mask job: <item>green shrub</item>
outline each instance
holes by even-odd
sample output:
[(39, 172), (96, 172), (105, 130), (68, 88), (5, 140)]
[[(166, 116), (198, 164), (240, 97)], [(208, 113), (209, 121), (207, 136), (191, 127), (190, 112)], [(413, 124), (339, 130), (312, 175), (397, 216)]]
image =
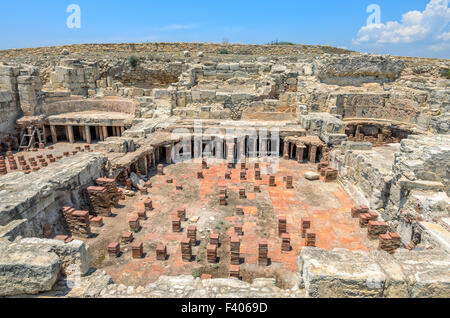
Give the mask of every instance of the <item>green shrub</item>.
[(134, 68), (138, 65), (139, 61), (139, 59), (135, 56), (130, 56), (128, 60), (129, 64)]
[(195, 270), (192, 274), (192, 275), (195, 279), (200, 277), (200, 273), (196, 271)]
[(228, 51), (225, 49), (221, 49), (223, 50), (220, 50), (219, 54), (228, 54)]
[(450, 79), (450, 69), (446, 71), (445, 76), (448, 78), (446, 79)]
[(283, 41), (280, 42), (277, 40), (273, 41), (271, 41), (271, 42), (267, 44), (269, 45), (295, 45), (295, 44), (291, 42)]

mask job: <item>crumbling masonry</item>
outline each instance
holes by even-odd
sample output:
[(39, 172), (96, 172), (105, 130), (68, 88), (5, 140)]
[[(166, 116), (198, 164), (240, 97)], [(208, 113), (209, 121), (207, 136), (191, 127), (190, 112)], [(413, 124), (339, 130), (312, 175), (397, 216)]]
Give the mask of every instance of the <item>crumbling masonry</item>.
[[(303, 46), (259, 46), (171, 43), (86, 45), (0, 51), (0, 296), (37, 295), (80, 297), (450, 297), (450, 186), (450, 118), (449, 61), (361, 54), (331, 47)], [(131, 55), (137, 56), (138, 65), (129, 65)], [(219, 54), (225, 48), (229, 54)]]

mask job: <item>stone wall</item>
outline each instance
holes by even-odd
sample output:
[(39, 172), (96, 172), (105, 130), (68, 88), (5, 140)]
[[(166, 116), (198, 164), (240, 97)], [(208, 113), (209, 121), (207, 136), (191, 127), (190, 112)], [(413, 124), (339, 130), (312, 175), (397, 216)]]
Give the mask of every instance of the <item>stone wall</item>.
[[(107, 159), (103, 155), (92, 153), (80, 153), (75, 156), (56, 163), (50, 168), (42, 169), (30, 176), (21, 172), (13, 173), (0, 177), (0, 231), (0, 237), (5, 237), (11, 240), (18, 236), (29, 237), (46, 237), (44, 236), (67, 233), (61, 211), (62, 206), (80, 207), (85, 204), (83, 189), (92, 184), (94, 180), (104, 175), (103, 167)], [(17, 222), (25, 218), (28, 222)]]
[(398, 298), (446, 298), (450, 297), (450, 277), (447, 270), (450, 265), (450, 256), (442, 250), (422, 251), (415, 251), (399, 250), (393, 256), (381, 251), (365, 252), (354, 252), (343, 249), (336, 249), (331, 251), (315, 248), (303, 247), (299, 259), (299, 265), (302, 284), (306, 291), (307, 296), (317, 298), (337, 297), (342, 298), (379, 298), (383, 297)]
[(73, 241), (69, 243), (53, 240), (29, 239), (19, 239), (12, 243), (0, 241), (0, 287), (0, 296), (11, 296), (32, 295), (52, 290), (55, 284), (63, 275), (67, 277), (71, 276), (80, 278), (88, 272), (90, 263), (88, 247), (82, 241)]
[(402, 242), (413, 247), (422, 242), (421, 234), (423, 229), (418, 224), (422, 221), (437, 223), (442, 219), (450, 216), (450, 201), (448, 194), (450, 189), (448, 175), (449, 160), (450, 142), (448, 135), (436, 135), (434, 136), (410, 136), (402, 141), (399, 146), (393, 146), (391, 151), (396, 153), (393, 157), (388, 157), (382, 152), (372, 149), (370, 143), (358, 143), (348, 142), (333, 150), (330, 155), (330, 164), (339, 171), (339, 180), (347, 191), (358, 201), (362, 204), (368, 204), (371, 208), (380, 211), (392, 230), (398, 232), (402, 237)]
[(73, 100), (68, 100), (46, 103), (41, 106), (41, 113), (45, 115), (59, 114), (63, 113), (76, 112), (92, 111), (103, 112), (114, 112), (130, 114), (134, 115), (136, 111), (136, 107), (135, 103), (131, 100), (121, 99), (114, 99), (107, 99), (97, 100), (93, 99)]

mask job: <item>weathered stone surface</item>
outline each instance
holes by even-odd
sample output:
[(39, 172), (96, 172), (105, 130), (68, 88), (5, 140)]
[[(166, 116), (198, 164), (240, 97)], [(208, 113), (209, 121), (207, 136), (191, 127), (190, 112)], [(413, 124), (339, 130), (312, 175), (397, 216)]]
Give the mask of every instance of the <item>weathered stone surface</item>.
[(0, 244), (0, 296), (9, 296), (29, 294), (37, 294), (37, 293), (51, 290), (53, 286), (58, 279), (61, 267), (61, 261), (58, 256), (47, 248), (36, 248), (36, 246), (27, 247), (15, 244), (8, 246)]
[(64, 221), (59, 210), (66, 205), (75, 206), (81, 201), (82, 187), (91, 183), (96, 179), (103, 176), (102, 167), (106, 161), (106, 157), (97, 153), (80, 153), (76, 155), (55, 163), (51, 166), (34, 173), (31, 179), (22, 172), (12, 173), (0, 177), (0, 225), (6, 225), (15, 220), (26, 219), (27, 223), (17, 223), (18, 229), (10, 228), (4, 232), (12, 241), (19, 235), (26, 237), (43, 237), (43, 228), (45, 224), (53, 224), (54, 232), (65, 233)]
[(394, 256), (395, 259), (404, 270), (407, 277), (409, 293), (410, 297), (418, 298), (441, 297), (447, 298), (450, 297), (450, 277), (449, 273), (450, 263), (450, 258), (448, 254), (442, 250), (426, 251), (417, 251), (399, 250)]
[(353, 252), (343, 249), (339, 249), (329, 252), (321, 249), (304, 247), (301, 252), (299, 259), (299, 264), (300, 272), (303, 278), (305, 289), (308, 296), (316, 298), (319, 297), (382, 297), (384, 287), (387, 278), (380, 266), (364, 252)]
[(318, 180), (320, 179), (320, 175), (318, 173), (312, 172), (306, 172), (304, 175), (304, 176), (307, 180), (314, 181)]
[(34, 247), (38, 249), (45, 247), (58, 256), (61, 261), (62, 274), (67, 275), (77, 274), (84, 275), (90, 270), (90, 258), (89, 247), (83, 242), (78, 240), (74, 240), (68, 243), (57, 240), (50, 240), (34, 238), (27, 238), (20, 240), (20, 244), (30, 249)]

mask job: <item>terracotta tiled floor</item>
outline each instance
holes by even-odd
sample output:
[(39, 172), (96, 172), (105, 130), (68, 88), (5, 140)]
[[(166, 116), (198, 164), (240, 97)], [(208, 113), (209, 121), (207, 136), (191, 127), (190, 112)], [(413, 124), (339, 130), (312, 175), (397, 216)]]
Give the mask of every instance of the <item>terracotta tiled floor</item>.
[[(240, 165), (233, 169), (232, 180), (225, 180), (225, 173), (228, 169), (225, 164), (214, 164), (204, 171), (204, 179), (196, 180), (196, 173), (201, 167), (200, 162), (172, 165), (165, 168), (165, 176), (156, 176), (152, 178), (153, 188), (148, 192), (153, 201), (154, 211), (149, 213), (149, 217), (142, 225), (141, 231), (135, 235), (136, 239), (144, 242), (144, 250), (147, 254), (145, 258), (140, 260), (132, 260), (130, 248), (124, 247), (124, 253), (119, 259), (111, 260), (106, 257), (103, 268), (117, 281), (130, 282), (137, 284), (155, 281), (161, 274), (170, 275), (191, 274), (196, 271), (200, 274), (207, 272), (215, 277), (226, 277), (229, 264), (229, 244), (228, 235), (234, 233), (234, 223), (242, 223), (244, 234), (241, 238), (241, 256), (247, 264), (257, 264), (258, 240), (266, 238), (269, 244), (269, 260), (281, 271), (296, 272), (298, 255), (305, 243), (300, 231), (300, 220), (304, 217), (309, 217), (317, 237), (316, 243), (318, 247), (327, 249), (346, 248), (353, 250), (367, 250), (376, 247), (376, 243), (368, 240), (365, 228), (360, 230), (358, 220), (351, 218), (350, 211), (354, 204), (350, 197), (335, 183), (309, 182), (303, 176), (305, 172), (316, 170), (314, 165), (300, 165), (294, 161), (281, 161), (276, 176), (277, 187), (268, 187), (268, 176), (262, 176), (262, 181), (254, 181), (254, 165), (249, 165), (246, 182), (240, 180)], [(172, 233), (171, 216), (179, 207), (187, 207), (187, 219), (196, 216), (201, 217), (196, 224), (199, 231), (197, 235), (200, 244), (192, 250), (195, 256), (203, 256), (201, 260), (186, 263), (181, 260), (180, 242), (187, 232)], [(222, 244), (218, 251), (220, 259), (220, 266), (208, 265), (206, 261), (206, 244), (208, 243), (209, 231), (220, 232)], [(278, 235), (278, 217), (284, 215), (287, 219), (287, 230), (291, 237), (292, 250), (288, 252), (281, 252), (281, 239)], [(156, 245), (162, 243), (167, 245), (170, 258), (166, 262), (156, 261), (155, 251)], [(130, 213), (140, 205), (138, 198), (123, 202), (125, 207), (116, 211), (117, 214)], [(227, 206), (219, 206), (219, 186), (227, 186), (229, 197)], [(282, 178), (289, 175), (294, 176), (294, 189), (288, 190)], [(235, 215), (235, 206), (244, 206), (244, 216)], [(247, 199), (239, 200), (240, 187), (246, 188)], [(256, 183), (261, 185), (261, 192), (255, 194), (252, 187)], [(176, 184), (181, 184), (185, 188), (181, 191), (176, 191)], [(166, 184), (168, 178), (174, 178), (174, 184)], [(102, 232), (108, 232), (108, 219)], [(190, 222), (182, 222), (182, 228), (186, 228)], [(124, 223), (123, 227), (125, 231), (128, 224)], [(116, 233), (117, 238), (122, 233)]]

